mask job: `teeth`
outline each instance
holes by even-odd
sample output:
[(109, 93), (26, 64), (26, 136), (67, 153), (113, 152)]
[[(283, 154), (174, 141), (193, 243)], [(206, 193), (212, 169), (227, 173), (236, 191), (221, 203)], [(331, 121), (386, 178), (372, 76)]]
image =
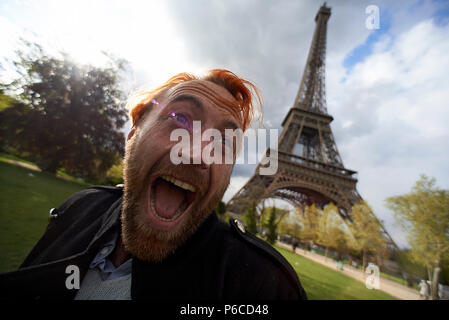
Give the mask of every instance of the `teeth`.
[(161, 178), (174, 184), (179, 187), (189, 191), (194, 192), (196, 191), (196, 188), (193, 186), (187, 183), (181, 181), (169, 176), (162, 176)]
[(177, 210), (175, 214), (172, 218), (169, 219), (159, 216), (155, 208), (154, 199), (154, 192), (155, 191), (151, 190), (150, 202), (151, 208), (153, 212), (160, 220), (169, 222), (174, 220), (177, 218), (186, 210), (187, 206), (186, 202), (184, 201)]

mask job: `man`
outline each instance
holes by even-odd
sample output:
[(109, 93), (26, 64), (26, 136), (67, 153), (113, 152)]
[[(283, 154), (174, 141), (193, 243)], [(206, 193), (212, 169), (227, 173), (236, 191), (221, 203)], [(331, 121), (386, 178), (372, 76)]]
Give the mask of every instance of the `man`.
[[(258, 91), (251, 83), (226, 70), (213, 70), (201, 79), (185, 73), (177, 75), (155, 90), (140, 94), (130, 105), (133, 126), (128, 135), (124, 164), (124, 188), (102, 187), (89, 188), (74, 195), (51, 213), (53, 217), (45, 233), (17, 271), (1, 274), (0, 281), (2, 294), (8, 297), (22, 297), (38, 299), (238, 299), (306, 299), (306, 295), (293, 269), (283, 257), (269, 245), (247, 232), (237, 220), (227, 224), (219, 220), (213, 210), (227, 189), (234, 163), (225, 161), (207, 162), (203, 156), (211, 141), (200, 141), (200, 150), (176, 150), (178, 142), (171, 137), (173, 132), (186, 132), (194, 136), (212, 128), (224, 134), (227, 129), (247, 130), (254, 112), (251, 89)], [(232, 149), (234, 162), (238, 141), (223, 138), (223, 150)], [(218, 158), (224, 160), (224, 152)]]

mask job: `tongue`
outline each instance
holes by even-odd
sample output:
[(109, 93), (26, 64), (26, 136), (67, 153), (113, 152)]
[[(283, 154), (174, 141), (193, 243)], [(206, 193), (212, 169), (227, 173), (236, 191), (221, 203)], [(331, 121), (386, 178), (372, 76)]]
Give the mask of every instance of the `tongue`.
[(164, 218), (169, 219), (173, 218), (181, 204), (185, 201), (186, 197), (186, 191), (162, 179), (158, 179), (155, 181), (154, 192), (154, 202), (156, 211), (158, 215)]

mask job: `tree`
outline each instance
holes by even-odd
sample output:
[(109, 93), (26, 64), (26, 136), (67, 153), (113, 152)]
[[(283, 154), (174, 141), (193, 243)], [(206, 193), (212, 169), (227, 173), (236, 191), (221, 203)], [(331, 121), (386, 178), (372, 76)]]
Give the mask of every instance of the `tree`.
[[(0, 116), (4, 115), (3, 114), (2, 111), (3, 111), (8, 108), (9, 108), (18, 102), (17, 100), (12, 97), (5, 94), (4, 93), (4, 89), (3, 91), (0, 87)], [(4, 140), (0, 134), (0, 151), (4, 152), (7, 146), (5, 144)], [(1, 121), (0, 119), (0, 123), (1, 125)]]
[(257, 234), (257, 218), (256, 205), (254, 201), (253, 201), (250, 207), (244, 212), (243, 217), (243, 223), (245, 224), (246, 230), (250, 232), (250, 233)]
[(267, 242), (271, 244), (274, 244), (276, 239), (276, 230), (277, 226), (275, 222), (276, 216), (276, 207), (273, 206), (269, 214), (268, 220), (267, 223), (267, 230), (268, 228), (267, 235)]
[(223, 218), (225, 216), (226, 210), (226, 206), (224, 202), (220, 200), (215, 209), (215, 211), (220, 218)]
[(349, 250), (348, 241), (348, 236), (346, 232), (345, 232), (340, 228), (336, 227), (332, 228), (330, 233), (332, 238), (334, 239), (333, 249), (336, 251), (338, 256), (338, 260), (341, 260), (345, 254), (347, 254)]
[(258, 217), (257, 223), (258, 225), (258, 230), (260, 230), (260, 232), (263, 232), (264, 224), (264, 219), (266, 216), (266, 211), (267, 213), (266, 207), (266, 203), (267, 199), (265, 198), (261, 200), (258, 206), (256, 206), (256, 214)]
[(12, 97), (5, 94), (4, 95), (4, 90), (0, 89), (0, 112), (10, 107), (15, 103), (17, 103), (17, 101)]
[(106, 173), (106, 176), (103, 183), (103, 181), (100, 182), (103, 184), (115, 185), (119, 184), (123, 184), (123, 160), (120, 159), (117, 163), (110, 167)]
[(0, 134), (1, 144), (11, 146), (21, 151), (26, 151), (32, 154), (39, 167), (48, 172), (55, 172), (60, 168), (65, 168), (68, 173), (83, 177), (92, 178), (104, 176), (108, 169), (122, 157), (124, 149), (125, 137), (120, 130), (128, 119), (123, 103), (126, 99), (119, 86), (120, 72), (125, 70), (126, 61), (111, 58), (110, 66), (102, 68), (85, 65), (78, 65), (71, 61), (67, 54), (61, 52), (61, 57), (48, 56), (39, 45), (27, 43), (28, 53), (18, 52), (18, 59), (15, 63), (19, 77), (9, 84), (3, 86), (11, 93), (16, 93), (16, 100), (12, 106), (1, 111)]
[(413, 281), (413, 278), (425, 279), (427, 276), (427, 272), (426, 267), (416, 262), (412, 257), (411, 250), (408, 248), (401, 250), (396, 251), (396, 259), (402, 272), (403, 272), (402, 276), (405, 277), (411, 281)]
[(347, 238), (346, 233), (342, 230), (343, 224), (342, 218), (338, 215), (338, 207), (331, 203), (325, 207), (322, 214), (319, 218), (319, 223), (317, 231), (317, 242), (322, 246), (326, 247), (325, 254), (326, 259), (327, 257), (329, 248), (335, 249), (340, 257), (346, 250), (346, 246)]
[(277, 234), (277, 229), (280, 223), (288, 212), (288, 210), (276, 208), (277, 207), (273, 206), (266, 209), (264, 210), (268, 213), (264, 214), (264, 221), (263, 225), (267, 230), (267, 240), (270, 244), (274, 244), (276, 240)]
[(319, 209), (313, 204), (309, 206), (305, 206), (304, 210), (298, 207), (296, 209), (300, 214), (301, 220), (302, 226), (303, 224), (302, 239), (310, 241), (314, 243), (318, 243), (318, 235), (319, 221), (321, 213)]
[(363, 265), (363, 269), (365, 269), (367, 264), (367, 255), (370, 253), (375, 253), (378, 248), (386, 245), (386, 241), (382, 234), (382, 227), (380, 223), (373, 214), (369, 205), (365, 201), (361, 201), (358, 203), (354, 204), (351, 211), (352, 223), (348, 224), (352, 237), (350, 243), (354, 249), (359, 251), (362, 253)]
[(409, 194), (398, 196), (390, 197), (385, 200), (387, 207), (394, 211), (395, 218), (397, 221), (407, 233), (407, 241), (411, 248), (410, 253), (412, 259), (427, 268), (428, 275), (428, 279), (432, 281), (431, 293), (432, 299), (438, 299), (438, 284), (443, 260), (448, 259), (449, 249), (449, 191), (440, 189), (435, 186), (436, 182), (435, 178), (429, 178), (422, 174)]
[(301, 219), (297, 210), (288, 213), (285, 218), (281, 220), (278, 226), (278, 233), (281, 234), (285, 234), (298, 239), (301, 237), (301, 225), (300, 223)]

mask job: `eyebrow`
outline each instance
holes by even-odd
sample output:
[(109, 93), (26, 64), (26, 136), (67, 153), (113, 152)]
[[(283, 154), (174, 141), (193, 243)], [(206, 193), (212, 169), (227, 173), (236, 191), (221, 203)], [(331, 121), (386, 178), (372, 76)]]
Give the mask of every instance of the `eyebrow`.
[[(195, 97), (187, 94), (183, 94), (181, 95), (180, 95), (174, 99), (173, 99), (172, 103), (185, 101), (189, 102), (196, 107), (198, 112), (202, 114), (204, 113), (204, 107), (201, 101)], [(233, 121), (229, 119), (225, 120), (220, 123), (220, 127), (225, 128), (230, 128), (234, 130), (239, 129), (239, 126)]]
[(193, 96), (184, 94), (175, 98), (172, 102), (173, 103), (177, 102), (186, 101), (192, 103), (198, 110), (198, 112), (203, 113), (204, 113), (204, 107), (200, 100)]
[(238, 129), (239, 127), (234, 121), (230, 120), (226, 120), (222, 122), (221, 121), (221, 126), (225, 128), (230, 128), (234, 130)]

